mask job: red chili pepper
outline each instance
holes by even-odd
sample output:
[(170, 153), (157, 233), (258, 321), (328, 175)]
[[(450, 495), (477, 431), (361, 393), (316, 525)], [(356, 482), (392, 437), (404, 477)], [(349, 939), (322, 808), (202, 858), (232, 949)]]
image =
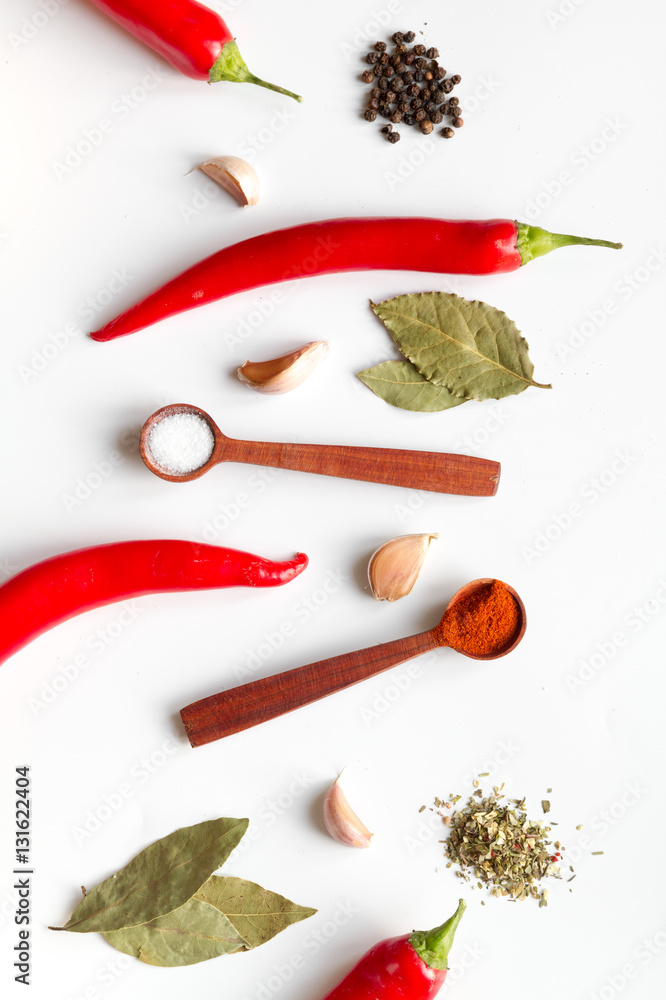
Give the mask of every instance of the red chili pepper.
[(217, 13), (194, 0), (90, 0), (97, 7), (162, 56), (185, 75), (212, 83), (224, 80), (234, 82), (250, 82), (301, 101), (301, 96), (262, 80), (251, 74), (240, 54), (236, 43), (227, 25)]
[(446, 979), (448, 955), (456, 930), (466, 906), (464, 901), (460, 900), (456, 913), (440, 927), (428, 932), (414, 932), (410, 935), (385, 940), (371, 948), (345, 978), (326, 995), (322, 1000), (421, 1000), (431, 1000), (438, 992)]
[(299, 575), (308, 564), (307, 555), (300, 553), (290, 561), (275, 562), (238, 550), (178, 540), (148, 540), (123, 542), (85, 549), (57, 556), (27, 569), (0, 586), (0, 663), (48, 629), (78, 614), (113, 602), (154, 593), (219, 588), (231, 586), (265, 587), (283, 585)]
[(423, 271), (446, 273), (486, 274), (513, 271), (538, 256), (564, 245), (583, 244), (620, 248), (621, 244), (549, 233), (542, 229), (510, 220), (454, 221), (419, 218), (361, 218), (332, 220), (301, 225), (255, 237), (223, 249), (203, 260), (91, 335), (94, 340), (106, 341), (135, 332), (170, 316), (233, 294), (267, 284), (318, 274), (374, 269)]

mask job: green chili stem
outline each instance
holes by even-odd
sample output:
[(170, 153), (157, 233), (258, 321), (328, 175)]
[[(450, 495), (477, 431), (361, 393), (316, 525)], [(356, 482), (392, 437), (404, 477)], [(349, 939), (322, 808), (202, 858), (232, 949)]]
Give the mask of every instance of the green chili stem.
[(460, 899), (457, 909), (453, 915), (441, 925), (430, 931), (415, 931), (410, 938), (410, 943), (419, 956), (428, 967), (439, 970), (447, 970), (449, 952), (453, 942), (456, 931), (467, 905), (464, 900)]
[(517, 247), (523, 265), (535, 258), (560, 247), (572, 245), (590, 245), (618, 249), (622, 249), (622, 244), (596, 239), (560, 234), (551, 233), (539, 227), (517, 222)]
[(231, 40), (225, 44), (221, 52), (210, 71), (209, 76), (209, 82), (213, 83), (221, 81), (240, 82), (249, 82), (292, 98), (299, 102), (303, 100), (301, 96), (259, 78), (250, 72), (241, 55), (235, 40)]

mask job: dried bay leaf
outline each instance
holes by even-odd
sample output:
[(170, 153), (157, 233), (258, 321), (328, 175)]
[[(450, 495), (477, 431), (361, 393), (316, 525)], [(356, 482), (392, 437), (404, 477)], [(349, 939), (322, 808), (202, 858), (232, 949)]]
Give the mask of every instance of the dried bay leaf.
[(439, 292), (430, 292), (396, 297), (377, 304), (371, 303), (373, 310), (388, 328), (401, 351), (428, 381), (445, 387), (456, 396), (481, 400), (491, 398), (498, 399), (521, 392), (529, 386), (551, 388), (533, 381), (533, 365), (528, 354), (528, 345), (513, 322), (502, 312), (482, 302), (467, 300), (454, 294)]
[(264, 888), (255, 883), (235, 877), (212, 876), (195, 895), (196, 899), (211, 905), (223, 913), (251, 948), (261, 945), (292, 924), (314, 915), (317, 910), (300, 906), (280, 895)]
[(87, 893), (63, 929), (76, 932), (110, 932), (150, 922), (184, 905), (225, 861), (247, 831), (248, 819), (220, 818), (177, 830), (146, 848), (124, 868)]
[(445, 386), (434, 384), (423, 377), (415, 366), (410, 361), (387, 361), (358, 373), (358, 378), (362, 381), (377, 395), (391, 405), (408, 410), (424, 412), (436, 412), (456, 406), (467, 401), (465, 398), (453, 395)]
[(224, 914), (214, 907), (193, 898), (181, 907), (148, 923), (104, 934), (105, 939), (116, 949), (147, 964), (155, 966), (172, 967), (196, 964), (222, 955), (248, 950), (248, 945)]
[(212, 876), (187, 903), (175, 910), (148, 923), (104, 934), (105, 939), (116, 949), (151, 965), (172, 967), (196, 964), (221, 955), (250, 950), (266, 942), (290, 925), (314, 914), (316, 910), (301, 906), (252, 882), (235, 877)]

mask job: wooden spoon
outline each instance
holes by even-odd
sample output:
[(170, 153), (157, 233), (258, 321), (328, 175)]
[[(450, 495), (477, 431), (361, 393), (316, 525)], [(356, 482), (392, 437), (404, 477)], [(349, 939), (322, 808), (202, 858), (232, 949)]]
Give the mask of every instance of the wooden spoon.
[[(172, 482), (187, 482), (198, 478), (222, 462), (235, 462), (286, 469), (436, 492), (473, 496), (493, 496), (497, 491), (501, 468), (499, 463), (477, 457), (434, 452), (339, 446), (253, 442), (234, 439), (225, 436), (206, 412), (195, 406), (184, 404), (172, 404), (157, 411), (145, 422), (140, 439), (140, 451), (144, 463), (155, 475)], [(150, 432), (159, 421), (178, 413), (189, 413), (198, 416), (207, 423), (214, 436), (215, 444), (211, 456), (202, 466), (187, 474), (173, 475), (158, 465), (151, 455), (149, 444)]]
[[(193, 703), (182, 710), (180, 714), (192, 747), (201, 746), (294, 710), (361, 681), (405, 661), (437, 648), (451, 646), (444, 635), (436, 628), (409, 637), (395, 640), (331, 658), (242, 685)], [(455, 650), (475, 659), (490, 660), (510, 653), (522, 639), (526, 628), (526, 613), (522, 600), (514, 589), (505, 584), (518, 605), (519, 621), (515, 635), (503, 648), (481, 656), (473, 654), (462, 648)], [(493, 579), (483, 578), (468, 583), (455, 594), (444, 612), (474, 591), (492, 583)]]

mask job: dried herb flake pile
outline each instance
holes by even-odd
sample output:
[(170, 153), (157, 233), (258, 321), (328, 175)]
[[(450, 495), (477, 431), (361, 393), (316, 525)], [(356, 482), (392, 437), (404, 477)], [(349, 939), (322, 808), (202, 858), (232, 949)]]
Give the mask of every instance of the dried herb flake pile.
[[(436, 797), (435, 806), (449, 830), (449, 838), (443, 841), (448, 862), (447, 867), (459, 866), (456, 876), (468, 882), (476, 879), (476, 888), (488, 887), (491, 896), (506, 896), (512, 900), (537, 899), (540, 907), (547, 905), (548, 891), (537, 886), (544, 878), (562, 878), (560, 864), (563, 848), (558, 840), (552, 843), (548, 838), (553, 829), (542, 820), (530, 820), (525, 811), (525, 800), (508, 799), (501, 793), (504, 786), (495, 786), (493, 793), (485, 797), (476, 780), (476, 788), (465, 805), (455, 808), (462, 796), (451, 796), (446, 802)], [(454, 809), (450, 814), (443, 810)]]

